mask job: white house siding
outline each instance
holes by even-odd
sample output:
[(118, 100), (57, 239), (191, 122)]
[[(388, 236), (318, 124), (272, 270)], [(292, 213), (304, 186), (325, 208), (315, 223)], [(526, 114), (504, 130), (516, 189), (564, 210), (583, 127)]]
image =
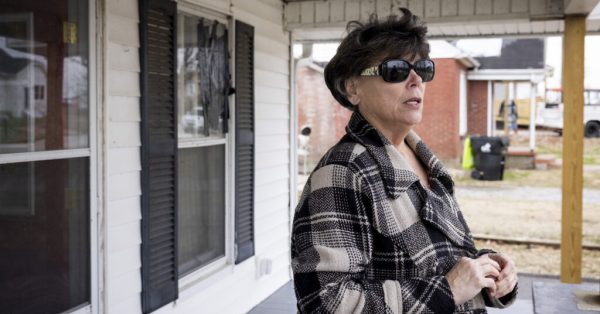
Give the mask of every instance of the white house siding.
[[(289, 35), (283, 29), (283, 4), (278, 0), (197, 0), (196, 4), (228, 14), (255, 27), (255, 115), (256, 123), (255, 234), (255, 256), (236, 266), (228, 266), (215, 274), (181, 289), (177, 302), (164, 306), (155, 313), (245, 313), (289, 280), (290, 144), (290, 108)], [(106, 313), (141, 313), (140, 198), (141, 193), (140, 178), (140, 100), (139, 63), (138, 4), (137, 0), (106, 0), (107, 43), (105, 61), (108, 65), (106, 81), (108, 86), (107, 105), (108, 126), (106, 137), (108, 145), (107, 174), (106, 245), (103, 249), (106, 255), (104, 268)], [(271, 273), (258, 277), (257, 266), (259, 260), (270, 260), (272, 264)]]
[(141, 193), (140, 176), (141, 167), (140, 154), (140, 64), (139, 59), (138, 2), (134, 0), (106, 0), (105, 18), (107, 27), (107, 42), (105, 50), (107, 93), (107, 133), (106, 137), (108, 149), (106, 163), (107, 180), (106, 231), (104, 254), (106, 255), (104, 268), (105, 288), (105, 313), (141, 313), (141, 258), (140, 254), (141, 234), (140, 226), (141, 212), (140, 197)]
[[(238, 265), (228, 267), (195, 286), (180, 289), (180, 297), (176, 304), (163, 307), (156, 313), (246, 313), (290, 279), (289, 266), (289, 248), (290, 142), (290, 111), (289, 34), (283, 30), (283, 3), (278, 1), (242, 0), (231, 1), (195, 1), (198, 5), (226, 10), (236, 19), (254, 26), (255, 30), (255, 159), (256, 165), (255, 176), (255, 256)], [(257, 262), (267, 259), (272, 261), (272, 269), (270, 274), (259, 277), (257, 273)]]

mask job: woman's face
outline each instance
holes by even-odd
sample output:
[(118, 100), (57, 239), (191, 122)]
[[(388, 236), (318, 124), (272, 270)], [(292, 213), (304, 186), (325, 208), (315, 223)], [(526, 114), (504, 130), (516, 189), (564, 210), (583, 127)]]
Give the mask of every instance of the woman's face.
[[(392, 133), (399, 128), (403, 129), (410, 128), (420, 122), (422, 118), (424, 93), (426, 85), (413, 69), (409, 75), (406, 80), (398, 83), (391, 83), (385, 82), (381, 76), (362, 76), (353, 79), (350, 85), (355, 84), (355, 86), (347, 86), (348, 98), (353, 104), (358, 105), (359, 112), (372, 124), (378, 128), (382, 128)], [(417, 59), (408, 61), (414, 63)]]

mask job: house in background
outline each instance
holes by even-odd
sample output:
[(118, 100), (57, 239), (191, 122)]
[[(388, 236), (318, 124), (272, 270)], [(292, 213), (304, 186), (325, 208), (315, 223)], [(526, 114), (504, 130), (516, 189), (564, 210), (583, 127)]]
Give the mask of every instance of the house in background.
[(475, 56), (474, 58), (480, 63), (480, 67), (468, 73), (469, 87), (469, 110), (471, 114), (468, 121), (469, 133), (475, 135), (502, 135), (503, 126), (502, 122), (504, 118), (500, 114), (500, 104), (506, 99), (515, 101), (519, 117), (518, 124), (522, 126), (527, 126), (534, 132), (530, 132), (530, 149), (534, 150), (535, 129), (535, 120), (538, 104), (544, 101), (545, 80), (550, 70), (545, 64), (544, 56), (545, 42), (544, 38), (506, 39), (497, 39), (502, 43), (496, 56)]
[(298, 156), (298, 168), (301, 173), (307, 174), (311, 172), (323, 155), (346, 133), (345, 128), (353, 112), (338, 104), (331, 94), (325, 83), (323, 74), (325, 63), (313, 61), (310, 57), (297, 60), (295, 74), (296, 72), (295, 82), (299, 132), (305, 127), (309, 127), (311, 132), (307, 139), (306, 144), (299, 141), (299, 144), (303, 144), (300, 151), (302, 154)]
[(468, 112), (467, 107), (468, 102), (467, 93), (468, 87), (467, 72), (479, 65), (477, 61), (461, 50), (443, 41), (436, 41), (431, 44), (431, 57), (436, 64), (436, 72), (434, 80), (427, 84), (424, 98), (423, 121), (415, 127), (416, 131), (438, 157), (448, 163), (458, 163), (462, 152), (462, 141), (467, 133)]

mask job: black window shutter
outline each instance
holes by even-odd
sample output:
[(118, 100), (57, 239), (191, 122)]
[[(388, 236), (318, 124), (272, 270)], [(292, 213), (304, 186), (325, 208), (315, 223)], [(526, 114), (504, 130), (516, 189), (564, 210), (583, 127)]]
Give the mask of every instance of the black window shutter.
[(254, 27), (236, 20), (235, 27), (235, 123), (235, 196), (235, 235), (236, 255), (235, 264), (239, 263), (254, 255), (254, 147)]
[(144, 313), (149, 313), (178, 298), (177, 228), (176, 202), (177, 180), (176, 73), (176, 3), (170, 0), (140, 0), (141, 113), (142, 117), (141, 127), (142, 145), (142, 195), (141, 199), (142, 211), (142, 306)]

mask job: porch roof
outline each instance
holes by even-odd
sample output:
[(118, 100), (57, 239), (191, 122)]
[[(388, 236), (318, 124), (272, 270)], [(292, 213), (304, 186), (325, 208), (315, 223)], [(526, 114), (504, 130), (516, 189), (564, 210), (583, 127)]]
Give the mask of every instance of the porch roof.
[(399, 7), (406, 7), (426, 21), (429, 29), (428, 34), (430, 38), (448, 39), (470, 37), (522, 37), (560, 35), (564, 30), (564, 16), (569, 15), (587, 15), (587, 34), (600, 34), (600, 0), (525, 0), (521, 1), (499, 0), (419, 0), (415, 1), (403, 0), (333, 0), (325, 1), (303, 0), (284, 0), (285, 4), (284, 22), (286, 29), (292, 32), (296, 42), (324, 42), (339, 41), (343, 37), (346, 24), (352, 20), (367, 20), (371, 13), (376, 13), (380, 16), (385, 16), (392, 12), (397, 12)]

